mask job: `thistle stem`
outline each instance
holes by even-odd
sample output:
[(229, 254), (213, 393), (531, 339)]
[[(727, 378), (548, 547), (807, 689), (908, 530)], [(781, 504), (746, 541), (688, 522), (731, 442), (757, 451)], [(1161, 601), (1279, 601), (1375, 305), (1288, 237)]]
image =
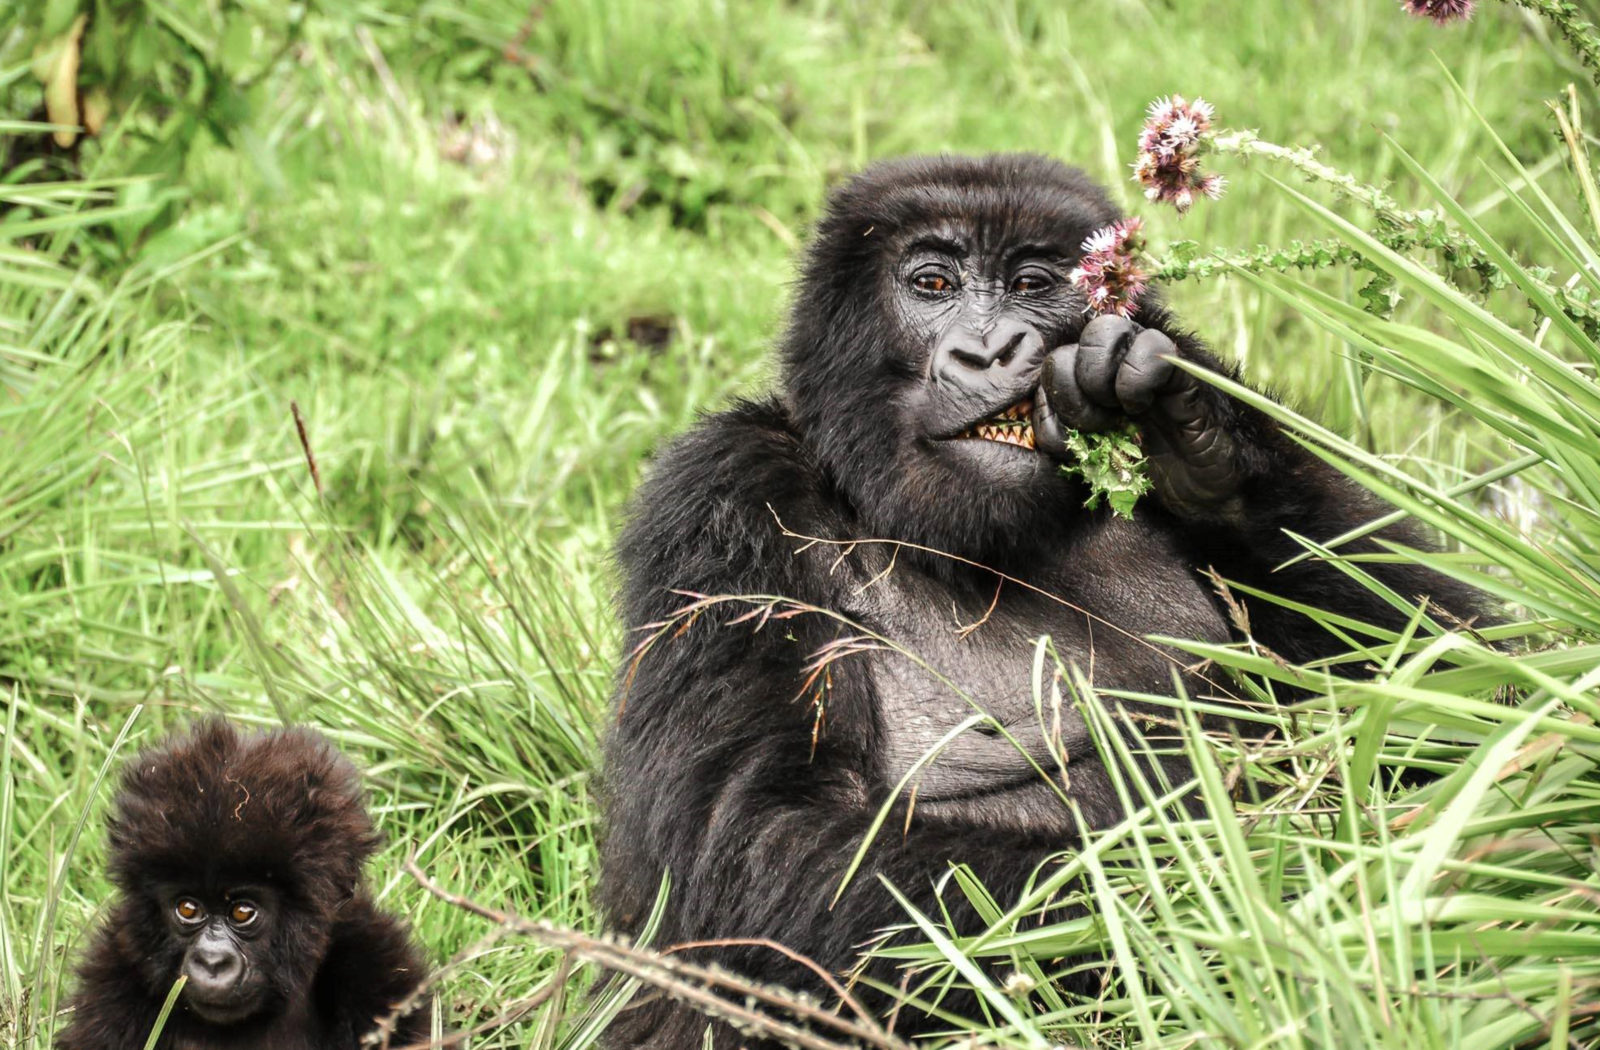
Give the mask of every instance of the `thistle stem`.
[(1285, 272), (1291, 269), (1313, 269), (1360, 262), (1360, 253), (1343, 242), (1329, 238), (1307, 242), (1293, 241), (1287, 246), (1258, 245), (1254, 249), (1231, 251), (1218, 249), (1204, 255), (1189, 257), (1172, 255), (1155, 264), (1151, 279), (1161, 282), (1173, 282), (1192, 278), (1203, 280), (1217, 273), (1238, 269), (1257, 274), (1269, 270)]
[(1221, 130), (1210, 136), (1209, 145), (1217, 151), (1243, 157), (1262, 156), (1287, 163), (1311, 179), (1331, 185), (1340, 192), (1372, 209), (1381, 218), (1399, 224), (1414, 216), (1403, 209), (1400, 204), (1381, 190), (1318, 160), (1311, 149), (1304, 147), (1287, 147), (1261, 139), (1254, 131), (1242, 129)]
[(1565, 39), (1596, 82), (1600, 85), (1600, 35), (1593, 22), (1584, 17), (1577, 5), (1566, 0), (1509, 0), (1515, 4), (1540, 15), (1550, 22)]
[[(1337, 192), (1369, 208), (1377, 217), (1381, 228), (1374, 232), (1378, 239), (1395, 250), (1428, 249), (1440, 251), (1451, 263), (1475, 270), (1489, 287), (1503, 287), (1506, 277), (1469, 237), (1448, 226), (1441, 216), (1433, 212), (1407, 210), (1383, 190), (1318, 160), (1312, 150), (1304, 147), (1288, 147), (1263, 140), (1253, 130), (1225, 128), (1207, 136), (1208, 145), (1216, 151), (1242, 157), (1259, 156), (1286, 163), (1311, 180), (1332, 186)], [(1315, 250), (1316, 241), (1303, 262), (1292, 246), (1287, 260), (1283, 249), (1261, 248), (1245, 254), (1244, 267), (1254, 272), (1270, 269), (1305, 268), (1328, 264)], [(1561, 304), (1563, 311), (1586, 325), (1600, 325), (1600, 310), (1570, 290), (1528, 274), (1544, 292)], [(1202, 278), (1211, 274), (1197, 265), (1167, 263), (1156, 276), (1160, 279), (1177, 280), (1191, 275)], [(1526, 5), (1566, 6), (1562, 0), (1512, 0)], [(1338, 252), (1338, 261), (1354, 261), (1346, 257), (1346, 252)], [(1594, 27), (1584, 22), (1591, 35)]]

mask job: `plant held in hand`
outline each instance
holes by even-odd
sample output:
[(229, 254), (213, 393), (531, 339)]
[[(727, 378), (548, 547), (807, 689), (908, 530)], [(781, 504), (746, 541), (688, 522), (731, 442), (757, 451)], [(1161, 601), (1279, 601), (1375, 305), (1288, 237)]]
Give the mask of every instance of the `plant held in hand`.
[(1082, 244), (1083, 255), (1077, 267), (1070, 272), (1069, 278), (1086, 296), (1090, 310), (1096, 313), (1112, 313), (1126, 317), (1133, 313), (1149, 281), (1149, 275), (1139, 260), (1144, 246), (1142, 220), (1137, 217), (1128, 217), (1096, 230)]
[[(1130, 216), (1094, 231), (1083, 243), (1080, 264), (1070, 272), (1069, 279), (1086, 296), (1088, 312), (1129, 317), (1135, 312), (1151, 278), (1142, 260), (1144, 245), (1142, 219)], [(1086, 505), (1095, 508), (1103, 499), (1117, 514), (1130, 518), (1136, 501), (1151, 488), (1135, 426), (1131, 425), (1114, 430), (1092, 433), (1070, 430), (1065, 435), (1067, 448), (1074, 454), (1073, 462), (1062, 467), (1063, 472), (1083, 478), (1091, 490)]]

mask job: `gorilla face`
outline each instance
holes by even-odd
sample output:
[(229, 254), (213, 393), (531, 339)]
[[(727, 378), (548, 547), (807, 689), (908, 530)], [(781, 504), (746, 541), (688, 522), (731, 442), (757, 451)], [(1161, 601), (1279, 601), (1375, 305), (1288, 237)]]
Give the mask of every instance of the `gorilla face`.
[(282, 918), (275, 893), (270, 887), (242, 885), (217, 893), (192, 888), (164, 893), (168, 930), (179, 956), (179, 973), (188, 979), (182, 994), (182, 1004), (200, 1018), (214, 1024), (230, 1024), (249, 1018), (263, 1009), (271, 991), (267, 976), (272, 968), (267, 965)]
[(978, 478), (984, 486), (1008, 490), (1040, 484), (1053, 474), (1051, 462), (1035, 450), (1032, 421), (1033, 396), (1048, 350), (1067, 341), (1083, 315), (1084, 302), (1066, 280), (1073, 252), (1066, 244), (1007, 245), (980, 243), (976, 231), (950, 227), (916, 237), (896, 254), (885, 292), (900, 319), (900, 343), (926, 361), (900, 401), (902, 442), (912, 444), (956, 473)]
[(143, 885), (137, 919), (130, 914), (127, 928), (147, 946), (142, 958), (152, 992), (161, 996), (178, 976), (187, 978), (179, 1003), (188, 1014), (213, 1026), (229, 1026), (249, 1022), (266, 1022), (282, 1012), (315, 970), (326, 946), (326, 920), (306, 913), (289, 895), (265, 880), (244, 876), (194, 879), (158, 874)]
[(1085, 321), (1085, 300), (1067, 279), (1087, 234), (1117, 217), (1113, 205), (1081, 173), (1039, 156), (1002, 155), (983, 158), (922, 158), (878, 166), (834, 194), (812, 243), (784, 352), (787, 397), (805, 436), (870, 527), (880, 534), (974, 557), (1023, 548), (1053, 520), (1072, 515), (1083, 499), (1081, 488), (1034, 446), (1033, 421), (1041, 369), (1050, 350), (1073, 340)]

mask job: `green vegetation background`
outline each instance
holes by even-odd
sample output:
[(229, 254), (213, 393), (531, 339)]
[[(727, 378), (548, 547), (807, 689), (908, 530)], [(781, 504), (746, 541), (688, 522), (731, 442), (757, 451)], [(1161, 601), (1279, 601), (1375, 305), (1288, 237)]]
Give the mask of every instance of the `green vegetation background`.
[[(1401, 174), (1391, 133), (1496, 235), (1518, 248), (1525, 226), (1481, 167), (1484, 135), (1441, 71), (1446, 66), (1521, 160), (1542, 177), (1563, 164), (1543, 102), (1580, 74), (1540, 23), (1507, 5), (1445, 30), (1401, 14), (1393, 1), (1157, 3), (602, 0), (275, 4), (105, 3), (89, 30), (114, 107), (107, 133), (67, 156), (19, 121), (39, 118), (29, 35), (79, 6), (53, 0), (0, 13), (0, 136), (0, 625), (0, 1031), (17, 1046), (44, 1047), (77, 948), (106, 901), (100, 821), (120, 758), (196, 712), (221, 711), (259, 725), (292, 718), (326, 728), (366, 766), (389, 845), (371, 872), (383, 903), (408, 915), (439, 962), (478, 943), (484, 924), (427, 897), (399, 868), (409, 853), (455, 888), (522, 913), (593, 929), (594, 777), (605, 695), (624, 642), (610, 615), (607, 546), (651, 450), (733, 396), (765, 388), (797, 250), (828, 186), (872, 159), (911, 152), (1037, 150), (1077, 162), (1136, 205), (1127, 171), (1144, 105), (1169, 91), (1205, 95), (1225, 123), (1289, 143), (1322, 143), (1328, 160), (1377, 183)], [(1351, 366), (1338, 339), (1252, 284), (1218, 280), (1171, 289), (1179, 313), (1262, 383), (1332, 429), (1429, 477), (1493, 462), (1439, 403)], [(1237, 249), (1310, 235), (1304, 211), (1239, 161), (1219, 161), (1232, 190), (1184, 219), (1148, 212), (1153, 236)], [(483, 1021), (550, 980), (555, 957), (511, 940), (481, 950), (445, 980), (443, 1026)], [(572, 991), (473, 1046), (554, 1046)], [(326, 495), (317, 496), (289, 403), (301, 406)], [(1327, 272), (1315, 284), (1350, 302), (1363, 278)], [(1408, 206), (1426, 203), (1404, 180), (1392, 188)]]

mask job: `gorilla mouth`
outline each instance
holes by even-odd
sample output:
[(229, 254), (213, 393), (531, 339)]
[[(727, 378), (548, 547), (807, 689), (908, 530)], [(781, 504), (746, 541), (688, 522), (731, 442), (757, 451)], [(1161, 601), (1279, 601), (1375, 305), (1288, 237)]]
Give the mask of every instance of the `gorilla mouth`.
[(972, 439), (998, 442), (1029, 450), (1035, 450), (1035, 434), (1031, 420), (1033, 408), (1032, 397), (1027, 397), (991, 417), (975, 423), (955, 437), (959, 439)]
[(216, 1025), (234, 1024), (251, 1016), (257, 1008), (259, 996), (250, 994), (241, 995), (230, 991), (213, 998), (203, 997), (186, 988), (183, 998), (184, 1005), (201, 1020)]

